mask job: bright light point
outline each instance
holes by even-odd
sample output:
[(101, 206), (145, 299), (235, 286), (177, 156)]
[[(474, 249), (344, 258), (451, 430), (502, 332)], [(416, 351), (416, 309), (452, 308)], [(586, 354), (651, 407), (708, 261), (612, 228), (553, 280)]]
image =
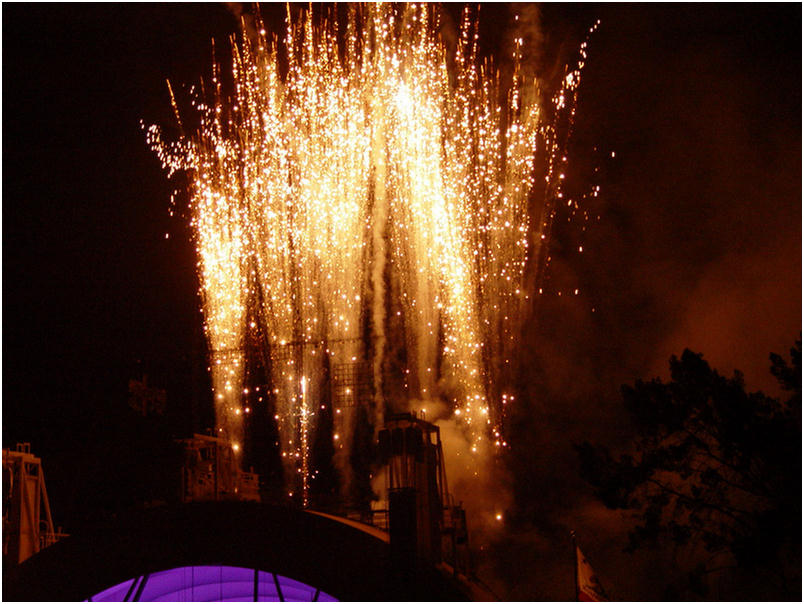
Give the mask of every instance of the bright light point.
[(403, 113), (408, 114), (412, 112), (414, 106), (412, 98), (407, 86), (403, 82), (399, 87), (395, 99), (398, 109)]
[(502, 521), (503, 517), (501, 513), (497, 513), (495, 517), (497, 521)]

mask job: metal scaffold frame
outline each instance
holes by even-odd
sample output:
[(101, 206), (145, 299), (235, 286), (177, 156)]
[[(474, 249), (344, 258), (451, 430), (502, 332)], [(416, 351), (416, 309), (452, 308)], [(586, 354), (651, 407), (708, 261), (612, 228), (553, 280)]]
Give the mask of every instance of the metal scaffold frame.
[(42, 468), (41, 460), (30, 452), (30, 443), (17, 443), (15, 450), (7, 449), (2, 450), (4, 492), (3, 511), (3, 560), (13, 564), (20, 563), (66, 535), (55, 528), (53, 521)]

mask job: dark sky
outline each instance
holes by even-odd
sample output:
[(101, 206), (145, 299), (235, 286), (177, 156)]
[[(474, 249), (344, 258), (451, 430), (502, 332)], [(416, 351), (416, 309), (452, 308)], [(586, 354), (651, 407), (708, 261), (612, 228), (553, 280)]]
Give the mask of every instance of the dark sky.
[[(768, 352), (787, 352), (801, 330), (801, 5), (725, 6), (547, 5), (536, 11), (523, 4), (535, 49), (527, 57), (547, 79), (573, 58), (586, 29), (601, 18), (584, 72), (570, 162), (578, 191), (599, 183), (603, 194), (589, 207), (602, 217), (583, 237), (584, 254), (573, 253), (576, 232), (557, 237), (546, 293), (522, 347), (530, 373), (511, 478), (520, 521), (509, 550), (535, 556), (541, 570), (511, 588), (510, 597), (569, 598), (572, 585), (548, 577), (570, 571), (566, 554), (553, 554), (566, 528), (577, 527), (590, 557), (624, 598), (656, 597), (647, 574), (634, 579), (623, 546), (622, 523), (595, 504), (576, 476), (571, 444), (586, 439), (613, 442), (627, 434), (619, 404), (619, 384), (666, 373), (668, 357), (690, 346), (725, 374), (741, 368), (750, 387), (776, 394), (768, 369)], [(171, 123), (165, 80), (188, 85), (209, 74), (211, 37), (222, 47), (238, 22), (224, 5), (6, 5), (3, 15), (3, 447), (25, 439), (43, 459), (56, 521), (74, 525), (93, 512), (96, 492), (137, 465), (114, 465), (144, 445), (120, 428), (128, 379), (144, 368), (169, 391), (173, 431), (190, 412), (202, 344), (192, 248), (184, 221), (167, 216), (171, 187), (145, 142), (139, 123)], [(510, 25), (511, 9), (489, 5), (480, 10), (490, 47), (500, 46)], [(262, 9), (269, 21), (283, 9), (272, 4)], [(560, 298), (553, 292), (577, 287), (580, 295)]]

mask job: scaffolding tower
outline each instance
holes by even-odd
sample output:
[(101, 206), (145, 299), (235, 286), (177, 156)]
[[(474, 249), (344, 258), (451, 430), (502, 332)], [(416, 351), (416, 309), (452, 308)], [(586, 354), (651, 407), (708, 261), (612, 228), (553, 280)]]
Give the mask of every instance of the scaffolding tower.
[(391, 415), (378, 435), (380, 459), (385, 466), (391, 540), (402, 545), (394, 551), (402, 559), (418, 558), (433, 564), (447, 563), (454, 573), (467, 574), (471, 570), (465, 509), (452, 501), (448, 489), (439, 427), (410, 413)]
[(232, 500), (260, 501), (259, 486), (259, 474), (240, 470), (236, 460), (236, 453), (231, 442), (224, 439), (195, 433), (192, 438), (178, 440), (184, 449), (184, 459), (182, 469), (182, 485), (181, 498), (182, 502)]
[(20, 563), (45, 548), (66, 536), (60, 529), (56, 530), (53, 522), (42, 468), (41, 459), (31, 453), (30, 443), (17, 443), (15, 450), (2, 449), (3, 472), (3, 555), (4, 565), (14, 565)]

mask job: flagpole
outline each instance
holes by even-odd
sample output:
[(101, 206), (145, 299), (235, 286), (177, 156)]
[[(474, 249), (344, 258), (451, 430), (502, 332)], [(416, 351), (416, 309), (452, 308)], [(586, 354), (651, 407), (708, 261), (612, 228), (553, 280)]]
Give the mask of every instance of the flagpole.
[(578, 565), (578, 551), (575, 531), (571, 529), (571, 535), (573, 551), (574, 569), (574, 579), (575, 597), (575, 601), (580, 601), (579, 594), (579, 588)]

